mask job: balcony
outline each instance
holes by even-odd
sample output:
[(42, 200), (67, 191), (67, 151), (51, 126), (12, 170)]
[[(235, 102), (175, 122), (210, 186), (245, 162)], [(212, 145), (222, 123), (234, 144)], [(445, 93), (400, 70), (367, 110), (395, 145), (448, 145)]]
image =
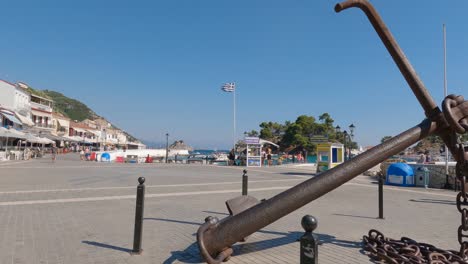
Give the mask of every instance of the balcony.
[(54, 126), (51, 124), (36, 123), (35, 126), (35, 127), (47, 129), (54, 129)]
[(31, 104), (31, 108), (34, 109), (38, 109), (38, 110), (50, 113), (52, 113), (52, 107), (48, 106), (50, 105), (45, 105), (30, 101), (32, 102), (30, 102)]

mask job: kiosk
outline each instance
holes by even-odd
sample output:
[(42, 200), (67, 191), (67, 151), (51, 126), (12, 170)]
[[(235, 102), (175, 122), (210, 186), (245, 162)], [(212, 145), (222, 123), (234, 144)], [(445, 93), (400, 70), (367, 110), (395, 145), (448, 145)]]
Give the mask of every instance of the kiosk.
[(332, 143), (328, 142), (326, 143), (321, 143), (317, 144), (317, 172), (322, 172), (332, 168), (344, 162), (344, 151), (343, 144), (337, 143)]
[(246, 150), (246, 166), (249, 167), (261, 167), (261, 150), (262, 146), (260, 143), (260, 138), (256, 137), (245, 137), (245, 141), (247, 149)]

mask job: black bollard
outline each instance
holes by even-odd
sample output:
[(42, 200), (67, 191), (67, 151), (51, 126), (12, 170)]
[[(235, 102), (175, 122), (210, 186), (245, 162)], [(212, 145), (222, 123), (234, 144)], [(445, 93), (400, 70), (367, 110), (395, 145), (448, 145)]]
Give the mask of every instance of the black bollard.
[(381, 176), (378, 176), (378, 189), (379, 195), (378, 193), (379, 211), (379, 219), (384, 219), (383, 212), (383, 184), (384, 182), (383, 175), (379, 175)]
[(304, 235), (300, 238), (300, 264), (318, 264), (318, 247), (319, 239), (312, 233), (317, 227), (318, 223), (315, 217), (309, 215), (305, 215), (302, 219), (301, 224), (305, 231), (306, 231)]
[(247, 195), (248, 191), (248, 179), (247, 170), (244, 169), (243, 171), (242, 182), (242, 195)]
[(141, 254), (142, 251), (141, 246), (142, 238), (143, 222), (144, 206), (145, 184), (144, 186), (145, 178), (143, 177), (139, 177), (138, 180), (139, 184), (137, 187), (136, 208), (135, 215), (134, 240), (132, 254)]

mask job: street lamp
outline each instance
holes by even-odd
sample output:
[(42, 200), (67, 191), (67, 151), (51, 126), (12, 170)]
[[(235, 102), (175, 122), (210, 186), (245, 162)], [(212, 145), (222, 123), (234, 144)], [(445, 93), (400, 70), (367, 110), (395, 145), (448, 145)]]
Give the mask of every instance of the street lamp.
[[(349, 129), (350, 133), (349, 133), (345, 130), (342, 132), (343, 136), (343, 141), (345, 157), (345, 161), (350, 158), (351, 154), (352, 146), (352, 142), (354, 135), (354, 131), (356, 127), (355, 128), (354, 124), (349, 125)], [(341, 128), (338, 124), (335, 128), (336, 133), (338, 134), (341, 132)], [(350, 151), (349, 155), (347, 155), (347, 151), (346, 146), (347, 148), (347, 142), (349, 142), (348, 145), (349, 153)]]
[[(349, 139), (349, 142), (352, 142), (352, 140), (350, 136), (346, 130), (343, 133), (344, 147), (345, 157), (345, 161), (349, 159), (350, 155), (350, 153), (348, 154), (346, 147), (347, 146), (346, 142), (347, 144), (347, 139)], [(350, 147), (348, 145), (348, 151), (350, 151)]]
[(169, 133), (166, 133), (166, 161), (164, 162), (168, 163), (168, 141)]
[(350, 136), (353, 137), (354, 135), (354, 131), (355, 127), (354, 124), (351, 124), (349, 127), (350, 132)]
[(341, 131), (341, 127), (338, 125), (335, 127), (336, 133), (340, 133)]

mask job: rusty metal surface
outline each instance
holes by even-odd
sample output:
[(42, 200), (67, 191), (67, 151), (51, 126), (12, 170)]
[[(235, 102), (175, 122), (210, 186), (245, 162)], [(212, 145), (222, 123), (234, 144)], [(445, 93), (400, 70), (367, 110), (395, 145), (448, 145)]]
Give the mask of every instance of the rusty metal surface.
[[(228, 250), (232, 245), (271, 223), (327, 193), (338, 187), (391, 156), (397, 154), (418, 141), (430, 135), (435, 133), (441, 137), (458, 162), (462, 160), (457, 154), (461, 148), (457, 146), (457, 139), (456, 132), (466, 133), (468, 129), (468, 105), (461, 96), (448, 96), (444, 102), (444, 113), (441, 112), (404, 54), (378, 14), (369, 2), (365, 0), (349, 0), (335, 6), (335, 10), (339, 12), (350, 7), (357, 7), (363, 10), (372, 24), (423, 108), (427, 118), (418, 125), (336, 167), (298, 185), (236, 215), (219, 221), (210, 220), (205, 222), (198, 231), (197, 238), (201, 254), (209, 264), (215, 264), (226, 255), (233, 252)], [(468, 232), (468, 216), (465, 224)]]
[[(235, 216), (225, 218), (221, 221), (214, 224), (206, 223), (200, 227), (198, 234), (203, 233), (203, 237), (198, 236), (198, 243), (204, 246), (199, 248), (203, 255), (217, 256), (219, 252), (248, 236), (271, 223), (338, 187), (393, 155), (398, 153), (435, 131), (437, 127), (435, 123), (425, 120), (420, 124), (368, 151), (357, 156), (351, 160), (300, 184), (273, 197)], [(209, 225), (208, 229), (205, 225)]]
[(351, 0), (340, 3), (335, 6), (335, 11), (338, 12), (353, 7), (357, 7), (364, 11), (376, 31), (404, 77), (418, 100), (422, 106), (428, 118), (430, 118), (440, 112), (436, 104), (426, 89), (423, 83), (399, 46), (380, 16), (371, 4), (366, 0)]
[(368, 235), (363, 237), (364, 249), (373, 260), (380, 261), (387, 263), (397, 264), (402, 263), (429, 263), (433, 264), (456, 263), (467, 263), (460, 257), (457, 251), (440, 249), (430, 244), (424, 243), (420, 243), (408, 237), (403, 237), (399, 240), (395, 240), (384, 236), (381, 232), (373, 229), (369, 231)]
[(226, 205), (229, 212), (231, 216), (239, 214), (241, 212), (258, 204), (259, 202), (257, 198), (247, 195), (242, 195), (226, 201)]

